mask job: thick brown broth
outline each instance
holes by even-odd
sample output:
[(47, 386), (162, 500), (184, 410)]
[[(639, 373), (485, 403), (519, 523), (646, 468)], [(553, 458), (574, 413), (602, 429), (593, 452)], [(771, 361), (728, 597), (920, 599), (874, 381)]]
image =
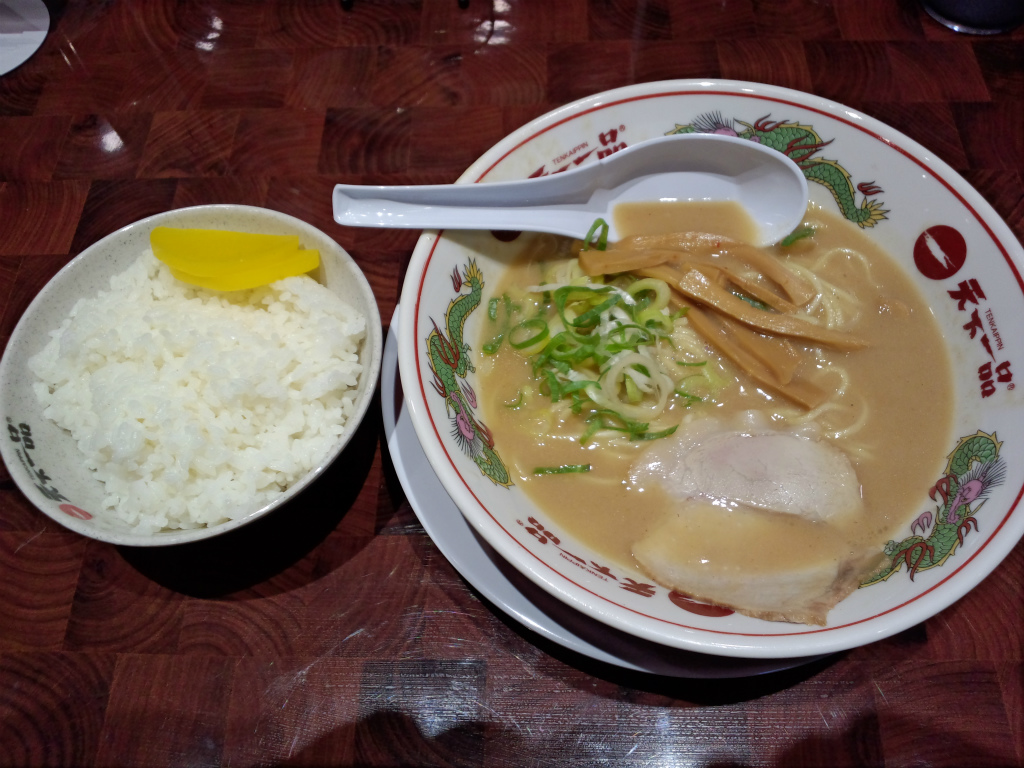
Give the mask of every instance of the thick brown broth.
[[(941, 470), (948, 447), (953, 393), (949, 359), (938, 326), (914, 285), (892, 259), (849, 223), (812, 207), (805, 222), (816, 229), (814, 238), (774, 252), (795, 264), (811, 266), (831, 253), (815, 273), (858, 299), (860, 313), (843, 327), (870, 341), (869, 348), (848, 353), (810, 347), (803, 368), (816, 381), (834, 392), (840, 367), (849, 377), (848, 395), (831, 397), (836, 406), (819, 420), (833, 443), (849, 455), (862, 485), (865, 512), (828, 527), (779, 514), (780, 533), (793, 551), (810, 551), (839, 560), (877, 549), (916, 513)], [(656, 485), (631, 487), (628, 470), (651, 444), (603, 438), (581, 446), (579, 420), (552, 418), (550, 402), (539, 396), (517, 410), (505, 406), (517, 400), (531, 376), (530, 362), (506, 346), (500, 353), (478, 359), (484, 403), (484, 418), (495, 434), (496, 448), (510, 469), (513, 480), (537, 503), (553, 523), (618, 563), (634, 567), (632, 545), (673, 511), (675, 503)], [(784, 425), (799, 420), (805, 411), (760, 389), (708, 347), (708, 362), (728, 384), (698, 404), (673, 406), (672, 415), (684, 431), (689, 420), (711, 416), (727, 419), (750, 409), (765, 412), (773, 424)], [(763, 559), (765, 567), (777, 557), (755, 543), (730, 549), (707, 542), (721, 557), (734, 558), (736, 567)], [(493, 295), (539, 282), (540, 270), (536, 263), (519, 263), (510, 268)], [(535, 467), (590, 463), (591, 473), (535, 476)], [(839, 434), (864, 411), (867, 419), (854, 435)], [(703, 556), (697, 542), (692, 556)]]

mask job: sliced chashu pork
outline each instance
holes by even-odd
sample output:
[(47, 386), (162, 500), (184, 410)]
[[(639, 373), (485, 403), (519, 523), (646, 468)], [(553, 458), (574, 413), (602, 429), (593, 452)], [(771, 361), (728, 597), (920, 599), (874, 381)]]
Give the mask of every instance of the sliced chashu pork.
[(801, 518), (774, 521), (765, 513), (747, 508), (724, 509), (703, 501), (691, 501), (634, 545), (633, 554), (646, 572), (657, 582), (696, 599), (732, 608), (747, 615), (768, 620), (824, 625), (829, 610), (855, 587), (861, 570), (859, 563), (842, 557), (841, 541), (829, 541), (827, 546), (809, 546), (793, 543), (807, 537), (801, 528), (811, 524)]
[(678, 439), (664, 441), (646, 454), (633, 470), (633, 483), (642, 486), (655, 482), (679, 503), (675, 512), (634, 545), (633, 554), (644, 570), (657, 582), (680, 592), (760, 618), (824, 625), (828, 611), (852, 590), (871, 563), (859, 553), (852, 553), (839, 528), (829, 523), (861, 513), (860, 485), (847, 456), (831, 445), (810, 435), (762, 428), (731, 429), (710, 421), (686, 428)]
[(796, 515), (815, 521), (827, 520), (836, 515), (859, 511), (861, 506), (860, 485), (853, 467), (844, 453), (830, 444), (805, 433), (754, 427), (729, 428), (711, 419), (682, 427), (673, 439), (662, 442), (646, 453), (631, 473), (638, 481), (651, 476), (672, 496), (682, 499), (702, 498), (724, 505), (742, 505), (773, 512)]

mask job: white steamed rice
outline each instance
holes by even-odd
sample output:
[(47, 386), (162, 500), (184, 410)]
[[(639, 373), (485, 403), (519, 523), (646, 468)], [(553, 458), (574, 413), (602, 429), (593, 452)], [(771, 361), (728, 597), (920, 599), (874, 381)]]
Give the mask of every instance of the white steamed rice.
[(219, 293), (195, 288), (173, 278), (168, 268), (148, 251), (95, 298), (80, 300), (43, 350), (28, 362), (39, 381), (33, 386), (48, 418), (73, 435), (88, 467), (105, 486), (104, 506), (140, 532), (199, 527), (221, 523), (276, 497), (322, 461), (345, 428), (362, 368), (357, 358), (366, 330), (365, 318), (309, 276), (293, 277), (250, 291)]

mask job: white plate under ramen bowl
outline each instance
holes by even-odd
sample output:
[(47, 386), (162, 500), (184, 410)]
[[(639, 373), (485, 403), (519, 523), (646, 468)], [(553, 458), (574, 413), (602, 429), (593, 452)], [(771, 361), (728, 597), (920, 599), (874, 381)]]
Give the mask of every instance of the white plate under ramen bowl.
[[(26, 310), (15, 329), (0, 364), (0, 414), (6, 431), (0, 440), (0, 454), (17, 485), (38, 509), (65, 527), (92, 538), (128, 546), (162, 546), (197, 541), (240, 528), (291, 500), (325, 471), (347, 445), (373, 401), (382, 356), (383, 336), (378, 310), (370, 284), (350, 255), (322, 231), (292, 216), (267, 209), (240, 205), (206, 205), (163, 212), (123, 227), (84, 250), (51, 279)], [(200, 528), (140, 533), (103, 507), (103, 485), (88, 471), (72, 436), (42, 416), (42, 408), (31, 389), (35, 376), (28, 370), (27, 361), (49, 341), (49, 332), (59, 327), (77, 301), (109, 288), (110, 277), (123, 271), (148, 248), (150, 231), (157, 226), (216, 229), (272, 234), (298, 235), (301, 247), (320, 251), (321, 263), (313, 276), (366, 318), (366, 334), (360, 346), (359, 359), (363, 369), (353, 396), (354, 408), (344, 430), (322, 461), (270, 502), (254, 501), (251, 507), (231, 511), (232, 520)]]
[[(1024, 481), (1024, 411), (1015, 380), (1024, 365), (1024, 252), (1008, 227), (972, 187), (927, 149), (889, 127), (854, 110), (814, 96), (772, 86), (729, 81), (671, 81), (635, 85), (585, 98), (538, 118), (498, 143), (465, 172), (460, 183), (518, 179), (562, 170), (639, 142), (675, 132), (720, 132), (767, 143), (800, 161), (808, 179), (812, 203), (856, 223), (891, 255), (916, 284), (933, 311), (950, 352), (955, 406), (949, 443), (940, 450), (950, 463), (936, 468), (935, 483), (999, 459), (1006, 472), (995, 472), (983, 499), (958, 508), (959, 525), (935, 525), (925, 538), (915, 537), (909, 518), (889, 545), (890, 577), (854, 591), (830, 612), (826, 626), (771, 622), (693, 604), (669, 589), (636, 578), (637, 571), (601, 556), (561, 527), (518, 488), (491, 481), (456, 438), (455, 410), (439, 392), (461, 389), (465, 403), (478, 415), (479, 383), (474, 371), (434, 370), (445, 361), (431, 358), (427, 340), (441, 332), (457, 354), (477, 354), (490, 286), (496, 285), (517, 247), (486, 233), (425, 233), (415, 248), (403, 290), (398, 365), (416, 433), (438, 477), (465, 517), (492, 547), (528, 578), (569, 605), (613, 627), (665, 645), (719, 655), (777, 658), (836, 652), (881, 639), (927, 619), (966, 594), (1000, 563), (1024, 533), (1024, 513), (1017, 508)], [(937, 520), (955, 500), (923, 487), (918, 512), (932, 510)], [(482, 303), (465, 315), (475, 288), (467, 278), (472, 263), (483, 284)], [(501, 434), (494, 436), (494, 452), (502, 456)]]

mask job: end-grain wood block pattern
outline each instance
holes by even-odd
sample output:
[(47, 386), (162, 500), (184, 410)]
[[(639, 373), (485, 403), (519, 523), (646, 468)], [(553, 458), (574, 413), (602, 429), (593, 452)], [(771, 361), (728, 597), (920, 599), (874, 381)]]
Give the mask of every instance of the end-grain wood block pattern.
[[(765, 676), (718, 680), (670, 679), (626, 671), (573, 653), (508, 617), (463, 580), (426, 535), (405, 499), (386, 447), (378, 402), (349, 450), (295, 503), (247, 528), (201, 544), (157, 550), (121, 548), (81, 539), (34, 510), (0, 466), (0, 765), (254, 765), (467, 766), (577, 765), (1008, 766), (1024, 764), (1024, 554), (1020, 547), (968, 597), (932, 620), (868, 646)], [(0, 345), (44, 284), (77, 253), (122, 226), (167, 209), (218, 202), (264, 206), (296, 216), (332, 234), (357, 260), (372, 285), (386, 327), (397, 304), (416, 232), (342, 229), (333, 223), (330, 196), (334, 183), (451, 183), (487, 148), (526, 122), (571, 100), (630, 83), (679, 78), (752, 80), (807, 91), (852, 107), (894, 126), (963, 174), (1022, 237), (1024, 223), (1024, 29), (992, 37), (963, 37), (936, 24), (914, 0), (693, 0), (471, 0), (465, 9), (455, 0), (154, 0), (145, 3), (48, 0), (52, 27), (40, 52), (0, 79)]]

